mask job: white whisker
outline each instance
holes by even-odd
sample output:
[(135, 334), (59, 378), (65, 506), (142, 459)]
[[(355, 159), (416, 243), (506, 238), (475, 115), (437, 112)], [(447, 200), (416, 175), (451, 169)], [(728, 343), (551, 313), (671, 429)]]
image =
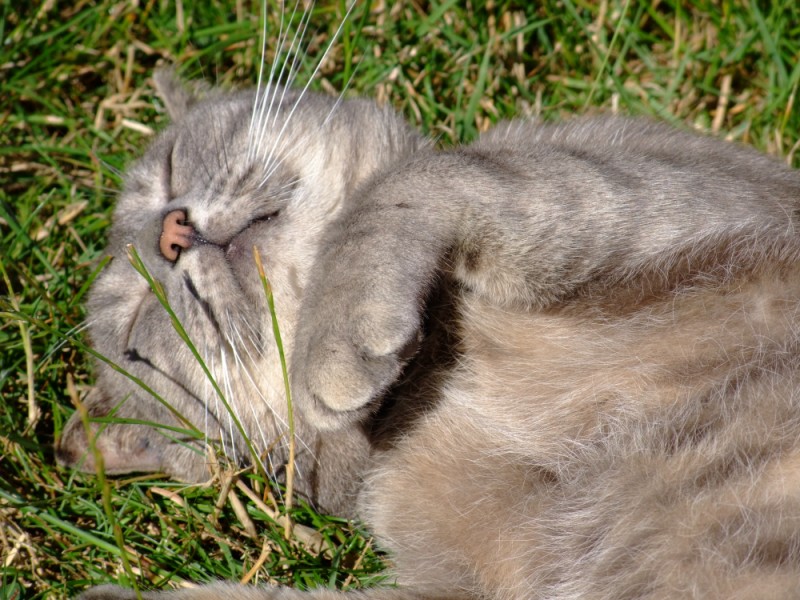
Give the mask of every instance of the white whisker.
[(256, 112), (259, 105), (259, 100), (262, 89), (262, 83), (266, 53), (267, 27), (268, 22), (267, 15), (267, 0), (262, 0), (262, 20), (261, 43), (261, 59), (257, 78), (256, 95), (253, 106), (247, 137), (247, 156), (248, 162), (252, 160), (252, 150), (253, 136)]
[[(243, 374), (252, 387), (253, 391), (270, 413), (276, 425), (275, 430), (275, 437), (283, 431), (288, 431), (288, 423), (285, 418), (275, 411), (273, 403), (264, 393), (262, 388), (266, 386), (271, 393), (271, 398), (286, 402), (285, 393), (283, 389), (279, 391), (274, 388), (268, 378), (263, 379), (261, 383), (257, 383), (250, 370), (249, 366), (244, 362), (236, 349), (236, 344), (229, 339), (233, 352), (234, 359), (238, 368), (238, 373)], [(259, 364), (250, 351), (249, 345), (244, 342), (236, 324), (231, 320), (229, 320), (231, 331), (236, 336), (251, 365)], [(249, 403), (265, 448), (275, 440), (267, 438), (261, 428), (261, 420), (255, 410), (254, 402)], [(311, 446), (299, 436), (295, 436), (298, 442), (310, 455), (314, 456)], [(243, 321), (251, 330), (252, 326), (246, 321)], [(265, 358), (274, 359), (271, 356)]]
[[(254, 380), (247, 366), (242, 359), (237, 349), (237, 345), (230, 339), (233, 357), (237, 367), (237, 372), (245, 375), (245, 376), (258, 396), (263, 399), (271, 411), (271, 406), (266, 402), (260, 389)], [(262, 426), (262, 420), (257, 413), (253, 402), (247, 402), (253, 417), (263, 447), (268, 447), (270, 441), (267, 436)], [(242, 346), (248, 354), (247, 345), (243, 341), (234, 322), (231, 319), (230, 324), (231, 330), (240, 341)], [(275, 420), (282, 421), (272, 410)]]
[[(289, 72), (285, 79), (285, 85), (281, 85), (280, 98), (278, 102), (278, 106), (283, 104), (287, 93), (290, 89), (297, 75), (296, 71), (298, 66), (297, 53), (299, 48), (302, 47), (305, 37), (306, 30), (310, 20), (311, 11), (309, 10), (303, 14), (300, 24), (294, 35), (289, 49), (287, 55), (293, 57), (289, 66)], [(278, 114), (277, 110), (272, 115), (272, 102), (265, 119), (261, 126), (259, 133), (259, 141), (263, 141), (266, 136), (267, 126), (275, 127)], [(282, 134), (285, 129), (286, 122), (285, 122), (264, 162), (269, 165), (276, 146), (281, 140)], [(287, 61), (286, 59), (282, 65), (279, 77), (279, 81), (283, 80)], [(277, 87), (272, 99), (274, 101), (277, 91)], [(296, 100), (293, 109), (298, 104)], [(291, 117), (291, 111), (287, 119)]]
[[(260, 133), (248, 138), (248, 161), (254, 160), (258, 150), (259, 141), (263, 135), (263, 124), (269, 115), (265, 117), (264, 112), (268, 105), (270, 112), (274, 101), (274, 89), (273, 84), (276, 80), (276, 72), (279, 58), (288, 35), (288, 30), (284, 33), (284, 21), (283, 16), (280, 21), (278, 35), (275, 47), (275, 59), (272, 63), (266, 87), (261, 97), (261, 80), (259, 84), (253, 108), (253, 116), (258, 112), (258, 117), (253, 124), (251, 116), (251, 126)], [(262, 71), (266, 59), (266, 31), (267, 9), (265, 0), (264, 13), (264, 37), (262, 45), (261, 67)], [(296, 13), (298, 3), (296, 2), (292, 14), (291, 21)], [(272, 94), (268, 103), (267, 99), (267, 93)], [(277, 81), (280, 81), (281, 74), (277, 75)], [(280, 71), (283, 72), (283, 66)]]
[[(311, 83), (313, 81), (322, 65), (325, 61), (334, 44), (338, 38), (353, 9), (355, 2), (351, 2), (345, 14), (334, 35), (331, 39), (311, 75), (305, 85), (302, 89), (290, 111), (284, 120), (283, 126), (278, 134), (273, 148), (280, 142), (297, 108), (306, 94)], [(268, 178), (264, 178), (259, 186), (263, 186), (266, 182)]]
[[(262, 105), (259, 110), (259, 118), (256, 141), (256, 146), (251, 160), (260, 153), (260, 144), (266, 134), (267, 128), (272, 116), (272, 112), (279, 89), (278, 83), (283, 80), (286, 69), (286, 60), (281, 61), (280, 71), (277, 75), (277, 79), (273, 79), (278, 58), (289, 35), (288, 27), (284, 35), (283, 30), (283, 21), (281, 21), (281, 28), (276, 46), (276, 59), (272, 66), (268, 88), (270, 95), (267, 112), (265, 116), (264, 111), (267, 106), (266, 92), (262, 99)], [(295, 47), (298, 43), (302, 44), (302, 37), (298, 40), (300, 33), (304, 36), (310, 15), (310, 11), (303, 13), (300, 25), (293, 35), (291, 44), (286, 53), (292, 55), (295, 51)], [(282, 104), (288, 87), (282, 86), (280, 90), (280, 98), (278, 105)], [(294, 20), (299, 2), (296, 0), (289, 22)], [(291, 78), (291, 71), (287, 79)]]
[(332, 117), (340, 105), (355, 76), (356, 73), (360, 67), (361, 63), (359, 61), (355, 66), (343, 88), (338, 96), (338, 97), (322, 124), (323, 127), (326, 126), (331, 117)]

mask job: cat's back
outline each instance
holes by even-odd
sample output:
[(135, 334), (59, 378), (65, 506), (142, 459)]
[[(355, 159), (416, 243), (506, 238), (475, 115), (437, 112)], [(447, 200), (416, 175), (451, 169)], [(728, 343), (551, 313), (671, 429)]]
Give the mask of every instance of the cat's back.
[(800, 174), (774, 158), (735, 142), (724, 142), (710, 135), (700, 134), (647, 118), (606, 115), (578, 118), (552, 124), (529, 121), (515, 121), (503, 123), (492, 129), (465, 150), (490, 156), (518, 173), (536, 176), (538, 169), (530, 167), (540, 164), (542, 169), (556, 170), (566, 188), (582, 180), (609, 185), (616, 192), (627, 193), (652, 203), (652, 194), (673, 200), (679, 195), (690, 197), (693, 202), (720, 200), (734, 206), (744, 202), (765, 205), (772, 199), (786, 205), (800, 204)]

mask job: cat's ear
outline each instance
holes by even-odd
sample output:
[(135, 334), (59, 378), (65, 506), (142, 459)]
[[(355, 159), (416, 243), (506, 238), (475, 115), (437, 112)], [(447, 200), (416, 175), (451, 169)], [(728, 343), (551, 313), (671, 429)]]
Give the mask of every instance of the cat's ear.
[(184, 116), (191, 106), (197, 102), (203, 91), (201, 82), (190, 85), (185, 84), (179, 77), (174, 67), (165, 67), (154, 71), (153, 80), (157, 94), (166, 107), (168, 114), (173, 121), (178, 121)]
[[(89, 430), (94, 438), (94, 449), (91, 448), (86, 425), (79, 409), (69, 419), (56, 446), (55, 452), (58, 463), (88, 473), (94, 473), (96, 469), (95, 452), (101, 454), (105, 472), (109, 474), (119, 474), (136, 472), (147, 473), (156, 473), (164, 470), (164, 457), (167, 453), (168, 440), (153, 428), (145, 425), (118, 423), (105, 423), (89, 422)], [(114, 403), (97, 388), (93, 388), (83, 402), (89, 419), (107, 416), (113, 411)]]
[[(182, 444), (164, 434), (162, 430), (143, 424), (115, 422), (112, 416), (107, 423), (91, 422), (91, 419), (108, 416), (113, 413), (118, 401), (109, 397), (99, 388), (93, 388), (83, 402), (89, 421), (89, 432), (79, 409), (68, 420), (56, 447), (56, 459), (60, 465), (73, 468), (85, 473), (96, 473), (95, 453), (99, 453), (103, 460), (103, 471), (110, 475), (120, 475), (126, 473), (166, 473), (183, 481), (201, 481), (207, 477), (204, 456), (187, 444)], [(89, 435), (93, 436), (94, 450), (89, 442)], [(139, 417), (134, 420), (147, 421), (145, 417)]]

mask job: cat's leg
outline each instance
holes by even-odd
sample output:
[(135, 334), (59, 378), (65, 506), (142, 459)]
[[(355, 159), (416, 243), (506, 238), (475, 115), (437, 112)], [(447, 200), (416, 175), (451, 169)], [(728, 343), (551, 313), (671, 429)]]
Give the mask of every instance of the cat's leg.
[[(522, 270), (502, 263), (505, 258), (519, 261), (523, 251), (516, 249), (510, 232), (504, 232), (503, 220), (515, 221), (521, 237), (532, 239), (546, 247), (548, 241), (536, 233), (536, 224), (499, 211), (499, 201), (514, 192), (491, 174), (491, 167), (460, 155), (430, 153), (361, 190), (341, 219), (330, 226), (322, 242), (303, 297), (292, 357), (293, 387), (303, 410), (312, 415), (317, 426), (335, 428), (344, 420), (360, 419), (370, 401), (395, 381), (406, 360), (413, 355), (419, 340), (422, 314), (428, 295), (440, 277), (455, 275), (461, 263), (474, 262), (478, 254), (493, 255), (498, 265), (494, 272), (503, 279), (506, 299), (522, 296), (545, 298), (548, 283), (557, 287), (564, 279), (548, 274), (529, 276)], [(535, 286), (544, 281), (539, 295), (525, 289), (528, 284)], [(490, 197), (498, 201), (497, 207), (488, 206)]]
[(552, 505), (556, 478), (553, 473), (507, 452), (479, 426), (454, 395), (465, 401), (468, 392), (451, 388), (446, 393), (450, 397), (416, 424), (412, 431), (379, 458), (379, 466), (367, 480), (359, 502), (359, 510), (380, 546), (388, 550), (398, 585), (411, 589), (422, 589), (444, 597), (457, 591), (465, 597), (498, 600), (532, 600), (549, 597), (548, 592), (560, 577), (563, 555), (553, 554), (553, 547), (547, 544), (553, 523), (539, 518), (545, 507)]
[[(517, 138), (498, 136), (463, 150), (423, 155), (364, 187), (325, 237), (305, 289), (292, 359), (293, 382), (299, 405), (322, 427), (337, 428), (341, 423), (362, 418), (371, 401), (395, 381), (418, 342), (426, 297), (442, 277), (498, 306), (537, 310), (568, 299), (587, 285), (612, 287), (635, 278), (646, 295), (648, 286), (667, 286), (698, 273), (714, 278), (762, 259), (770, 253), (785, 257), (799, 254), (793, 214), (800, 182), (762, 157), (732, 151), (717, 164), (671, 166), (656, 149), (654, 158), (636, 154), (637, 169), (604, 156), (583, 160), (580, 155), (526, 147), (525, 128)], [(745, 178), (756, 169), (775, 176), (760, 182)], [(694, 143), (694, 136), (684, 136), (678, 142)]]

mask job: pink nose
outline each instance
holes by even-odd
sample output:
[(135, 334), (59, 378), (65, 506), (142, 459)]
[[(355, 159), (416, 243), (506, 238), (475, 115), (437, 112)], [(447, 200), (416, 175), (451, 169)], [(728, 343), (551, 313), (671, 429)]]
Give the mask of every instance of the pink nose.
[(189, 249), (192, 245), (193, 228), (186, 223), (187, 216), (184, 210), (177, 209), (167, 214), (164, 218), (162, 226), (162, 231), (159, 242), (159, 248), (162, 255), (171, 262), (175, 262), (178, 259), (181, 249)]

